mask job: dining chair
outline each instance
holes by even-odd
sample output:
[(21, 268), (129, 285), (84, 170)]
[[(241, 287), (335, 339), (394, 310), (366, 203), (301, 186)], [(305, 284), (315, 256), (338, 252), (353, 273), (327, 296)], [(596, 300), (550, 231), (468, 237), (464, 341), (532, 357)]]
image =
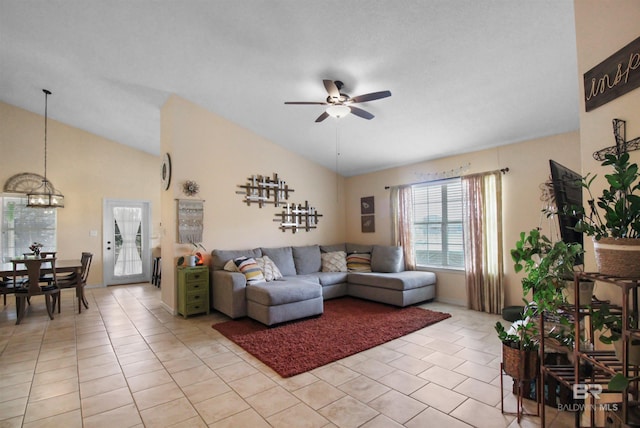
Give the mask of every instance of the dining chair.
[[(57, 281), (59, 289), (72, 288), (76, 288), (76, 296), (78, 300), (78, 312), (81, 313), (81, 302), (87, 310), (88, 308), (88, 303), (85, 297), (84, 290), (87, 280), (92, 260), (93, 254), (89, 252), (83, 252), (81, 258), (81, 269), (79, 274), (76, 272), (62, 276), (57, 276)], [(60, 313), (61, 307), (61, 297), (58, 300), (58, 313)]]
[[(12, 277), (0, 277), (0, 292), (3, 296), (3, 302), (5, 307), (7, 304), (7, 294), (14, 294), (15, 290), (15, 285), (14, 281)], [(22, 279), (17, 282), (20, 286), (22, 283)]]
[(15, 287), (14, 292), (16, 299), (16, 312), (17, 316), (16, 325), (20, 324), (25, 314), (27, 300), (34, 296), (40, 295), (44, 295), (45, 299), (45, 303), (49, 317), (53, 320), (53, 311), (58, 299), (60, 290), (57, 285), (57, 281), (54, 274), (51, 282), (41, 279), (41, 275), (42, 265), (48, 263), (52, 271), (55, 272), (56, 257), (49, 258), (41, 258), (12, 260), (13, 266), (13, 278), (14, 284), (19, 284), (18, 265), (24, 264), (27, 272), (26, 279), (20, 286)]

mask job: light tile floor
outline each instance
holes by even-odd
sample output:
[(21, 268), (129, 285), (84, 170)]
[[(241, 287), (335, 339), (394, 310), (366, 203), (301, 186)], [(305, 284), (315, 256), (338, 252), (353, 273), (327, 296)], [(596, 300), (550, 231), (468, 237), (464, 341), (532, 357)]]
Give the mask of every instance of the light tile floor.
[[(218, 313), (185, 319), (172, 315), (160, 306), (160, 291), (147, 283), (127, 286), (87, 289), (90, 308), (78, 315), (73, 290), (63, 290), (63, 312), (52, 321), (48, 319), (42, 298), (36, 297), (22, 324), (15, 327), (15, 303), (12, 295), (0, 312), (0, 427), (35, 427), (39, 426), (90, 427), (326, 427), (516, 427), (516, 416), (501, 413), (501, 393), (507, 410), (515, 410), (515, 399), (510, 390), (511, 379), (505, 376), (505, 391), (500, 391), (500, 345), (493, 328), (498, 317), (440, 303), (428, 303), (425, 307), (452, 313), (451, 318), (403, 337), (304, 374), (284, 379), (210, 327), (228, 318)], [(547, 408), (547, 426), (566, 427), (574, 425), (572, 415)], [(520, 425), (526, 427), (540, 426), (539, 417), (525, 416)]]

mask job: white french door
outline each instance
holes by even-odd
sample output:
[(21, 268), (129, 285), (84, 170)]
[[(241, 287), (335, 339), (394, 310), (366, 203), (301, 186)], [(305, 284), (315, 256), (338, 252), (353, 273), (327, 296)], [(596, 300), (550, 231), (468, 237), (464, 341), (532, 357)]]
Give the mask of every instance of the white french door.
[(150, 265), (151, 261), (150, 246), (150, 205), (149, 201), (115, 200), (104, 199), (103, 208), (103, 279), (105, 285), (113, 285), (146, 282), (150, 282)]

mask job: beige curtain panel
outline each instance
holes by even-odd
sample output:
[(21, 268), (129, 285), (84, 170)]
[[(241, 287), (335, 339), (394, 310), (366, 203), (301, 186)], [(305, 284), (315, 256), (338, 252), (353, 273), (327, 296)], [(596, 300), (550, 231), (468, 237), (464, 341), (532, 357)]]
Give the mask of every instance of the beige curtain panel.
[(504, 296), (503, 287), (503, 271), (502, 224), (501, 171), (487, 173), (475, 174), (462, 177), (463, 193), (463, 221), (465, 248), (465, 265), (468, 308), (484, 312), (499, 314), (503, 307)]
[(415, 257), (413, 249), (412, 237), (413, 213), (413, 196), (412, 189), (410, 185), (398, 186), (392, 187), (390, 196), (391, 202), (392, 241), (395, 245), (402, 246), (404, 254), (405, 270), (415, 270)]

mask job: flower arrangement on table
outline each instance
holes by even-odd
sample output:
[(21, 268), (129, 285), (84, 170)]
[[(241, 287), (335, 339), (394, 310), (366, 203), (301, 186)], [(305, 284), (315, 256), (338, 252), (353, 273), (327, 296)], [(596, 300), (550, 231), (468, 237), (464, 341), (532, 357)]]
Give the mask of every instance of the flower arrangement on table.
[(34, 243), (30, 245), (29, 248), (36, 256), (39, 256), (40, 254), (41, 249), (43, 246), (44, 245), (38, 242), (32, 242)]

